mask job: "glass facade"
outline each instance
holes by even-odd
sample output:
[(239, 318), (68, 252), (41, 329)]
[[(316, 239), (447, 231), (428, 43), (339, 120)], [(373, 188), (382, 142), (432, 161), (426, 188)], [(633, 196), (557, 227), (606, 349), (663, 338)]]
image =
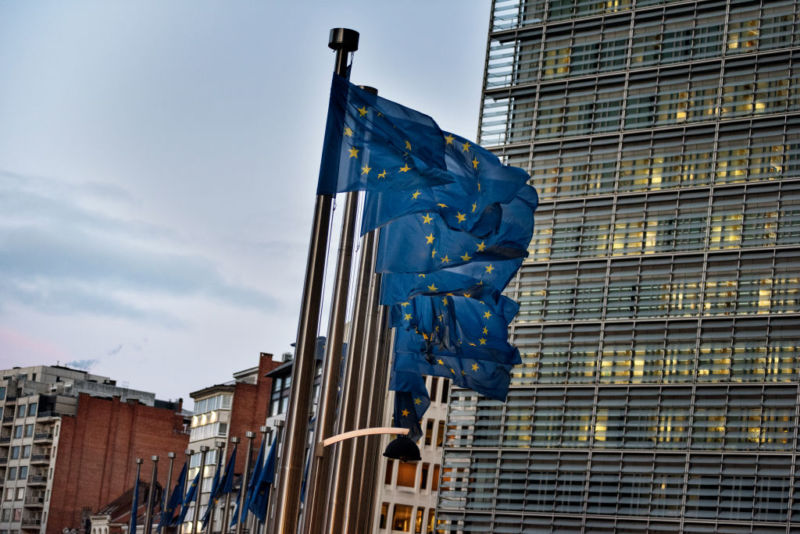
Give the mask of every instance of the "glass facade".
[(443, 530), (455, 532), (549, 533), (644, 532), (800, 532), (800, 470), (797, 465), (800, 394), (800, 1), (493, 0), (479, 137), (508, 163), (528, 170), (541, 198), (528, 260), (506, 292), (522, 305), (509, 334), (524, 358), (515, 372), (507, 402), (499, 403), (458, 388), (451, 393), (437, 516)]

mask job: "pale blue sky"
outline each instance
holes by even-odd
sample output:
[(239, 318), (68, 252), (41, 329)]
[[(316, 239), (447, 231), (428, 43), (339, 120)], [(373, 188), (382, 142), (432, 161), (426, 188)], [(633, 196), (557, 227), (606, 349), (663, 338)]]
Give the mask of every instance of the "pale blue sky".
[(254, 365), (259, 351), (282, 353), (294, 339), (334, 53), (327, 48), (328, 29), (344, 25), (362, 33), (351, 80), (378, 88), (381, 95), (432, 115), (443, 128), (474, 139), (476, 132), (490, 0), (301, 2), (231, 1), (0, 1), (0, 367), (73, 362), (164, 398), (188, 397), (189, 391), (229, 379), (234, 371)]

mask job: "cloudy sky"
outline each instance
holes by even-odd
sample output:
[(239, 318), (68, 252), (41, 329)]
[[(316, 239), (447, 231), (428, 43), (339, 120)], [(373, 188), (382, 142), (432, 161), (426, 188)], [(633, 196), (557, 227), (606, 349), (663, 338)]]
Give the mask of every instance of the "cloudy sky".
[(344, 26), (361, 32), (360, 50), (355, 54), (352, 81), (377, 87), (382, 95), (432, 115), (444, 129), (475, 138), (490, 0), (289, 2), (246, 0), (143, 0), (134, 2), (1, 0), (0, 11), (0, 368), (61, 362), (115, 378), (122, 385), (156, 392), (161, 399), (188, 398), (189, 391), (230, 379), (233, 372), (256, 364), (258, 352), (285, 353), (295, 338), (333, 56), (327, 45), (329, 28)]

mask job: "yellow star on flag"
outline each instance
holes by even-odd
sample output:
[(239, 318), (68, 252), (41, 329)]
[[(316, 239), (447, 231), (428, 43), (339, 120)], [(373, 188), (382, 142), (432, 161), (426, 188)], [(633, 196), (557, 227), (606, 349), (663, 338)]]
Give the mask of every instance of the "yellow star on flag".
[(426, 240), (426, 244), (433, 244), (435, 237), (433, 233), (429, 234), (430, 235), (425, 236)]
[(385, 169), (380, 173), (378, 175), (378, 179), (385, 179), (386, 175), (387, 174)]
[(435, 284), (431, 284), (427, 286), (427, 287), (429, 291), (434, 292), (438, 290), (438, 288)]
[(480, 345), (485, 345), (486, 343), (486, 339), (484, 338), (479, 338), (479, 341)]
[(470, 149), (471, 145), (467, 140), (462, 146), (462, 151), (466, 152), (467, 151)]
[(482, 331), (484, 335), (488, 335), (489, 332), (487, 327), (485, 326), (484, 326)]
[(489, 265), (485, 267), (486, 272), (490, 274), (491, 274), (494, 269), (495, 269), (493, 265), (491, 264), (489, 264)]
[(421, 398), (418, 398), (418, 397), (414, 399), (414, 403), (417, 405), (420, 405), (422, 402)]
[(402, 307), (406, 307), (410, 305), (410, 302), (406, 301), (407, 302), (402, 302), (401, 305)]
[(491, 318), (492, 315), (491, 312), (487, 311), (484, 314), (484, 318), (488, 319)]
[(474, 213), (476, 211), (477, 207), (477, 203), (473, 203), (472, 206), (472, 213)]
[(344, 131), (344, 135), (350, 137), (352, 137), (353, 133), (353, 131), (350, 127), (346, 127)]
[(409, 171), (410, 169), (406, 162), (403, 167), (399, 169), (399, 172), (403, 172), (404, 173)]
[(458, 212), (456, 216), (458, 222), (461, 223), (465, 221), (466, 217), (466, 215), (462, 213)]
[(414, 200), (416, 200), (421, 194), (422, 193), (418, 190), (417, 190), (411, 195)]
[(410, 415), (410, 413), (407, 409), (403, 409), (402, 412), (401, 411), (403, 417), (406, 417)]
[(356, 157), (357, 159), (359, 150), (355, 148), (351, 147), (349, 150), (349, 157), (351, 158)]
[(472, 368), (473, 371), (478, 371), (479, 367), (477, 363), (473, 363), (471, 368)]
[(404, 320), (409, 321), (412, 317), (412, 315), (410, 314), (405, 314), (404, 316)]
[(431, 257), (434, 258), (436, 256), (437, 252), (435, 248), (433, 250), (432, 248)]
[(360, 108), (356, 108), (362, 118), (364, 116), (366, 115), (368, 111), (365, 105)]
[(466, 262), (471, 260), (473, 258), (466, 252), (461, 256), (461, 260)]
[(423, 223), (426, 224), (431, 224), (432, 220), (432, 218), (429, 214), (425, 214), (421, 217), (423, 217)]
[(405, 143), (405, 148), (410, 151), (412, 150), (412, 148), (410, 142), (411, 141), (406, 140)]
[(452, 368), (450, 368), (450, 370), (452, 374), (456, 374), (454, 369)]
[(445, 256), (441, 258), (441, 262), (444, 263), (449, 263), (450, 261), (450, 260), (448, 256), (449, 255), (445, 255)]
[(364, 175), (368, 175), (371, 170), (372, 170), (368, 165), (364, 165), (361, 170), (363, 172), (360, 174)]
[(479, 164), (479, 161), (475, 157), (472, 161), (472, 163), (474, 167), (474, 169), (477, 169)]
[(447, 145), (453, 144), (454, 139), (455, 139), (453, 135), (448, 135), (444, 137)]
[(480, 252), (484, 251), (486, 247), (485, 242), (486, 241), (481, 241), (483, 242), (478, 243), (477, 247), (477, 251)]

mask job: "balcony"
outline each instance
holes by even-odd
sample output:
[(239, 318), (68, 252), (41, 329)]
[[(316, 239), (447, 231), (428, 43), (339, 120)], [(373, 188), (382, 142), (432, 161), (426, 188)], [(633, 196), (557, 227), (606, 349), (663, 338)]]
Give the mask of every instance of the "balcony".
[(47, 454), (34, 454), (32, 455), (31, 456), (30, 463), (32, 464), (36, 464), (49, 463), (50, 461), (50, 456)]
[(41, 526), (41, 518), (30, 518), (32, 517), (27, 518), (23, 517), (21, 524), (21, 529), (36, 529), (38, 530)]
[(12, 412), (11, 414), (3, 415), (2, 422), (5, 424), (9, 424), (14, 420), (14, 416)]
[(42, 508), (44, 503), (44, 496), (30, 496), (25, 499), (24, 503), (25, 507), (36, 508)]
[(2, 436), (4, 437), (0, 437), (0, 444), (7, 443), (9, 443), (11, 439), (11, 437), (9, 436)]
[(8, 456), (2, 456), (4, 457), (0, 457), (0, 466), (5, 465), (6, 465), (8, 460)]
[(53, 439), (53, 434), (48, 432), (44, 432), (42, 433), (38, 433), (34, 434), (34, 442), (52, 441)]
[(47, 481), (46, 476), (42, 475), (30, 475), (28, 478), (28, 485), (31, 486), (46, 485)]

